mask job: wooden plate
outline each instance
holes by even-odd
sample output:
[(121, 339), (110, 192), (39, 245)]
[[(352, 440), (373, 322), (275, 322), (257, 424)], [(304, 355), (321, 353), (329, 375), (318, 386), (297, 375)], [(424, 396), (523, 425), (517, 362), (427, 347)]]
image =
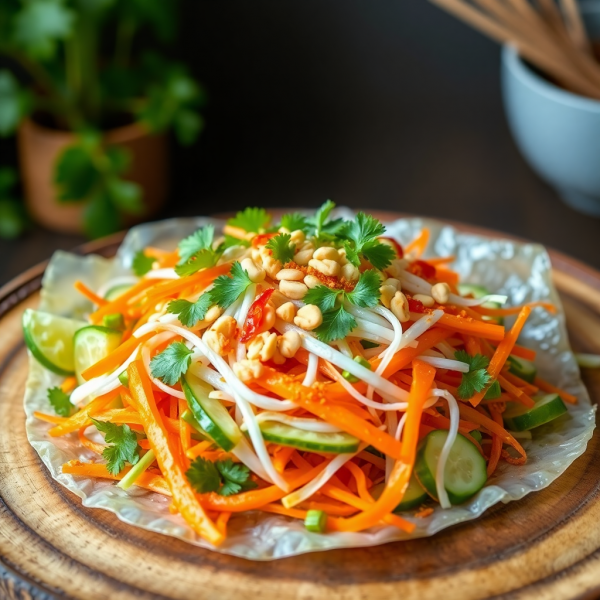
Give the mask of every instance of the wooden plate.
[[(517, 502), (495, 506), (479, 519), (450, 529), (430, 538), (363, 549), (326, 551), (267, 563), (258, 563), (206, 551), (180, 541), (125, 525), (109, 512), (82, 508), (80, 499), (54, 481), (26, 439), (22, 398), (27, 372), (27, 354), (23, 344), (20, 323), (23, 310), (38, 304), (43, 263), (23, 274), (0, 291), (0, 597), (106, 599), (159, 598), (238, 600), (254, 597), (269, 600), (341, 598), (349, 600), (403, 598), (463, 600), (496, 596), (533, 599), (590, 598), (600, 597), (600, 436), (596, 431), (587, 451), (554, 484)], [(551, 252), (556, 284), (564, 301), (571, 339), (575, 349), (600, 353), (600, 273), (555, 252)], [(82, 252), (98, 252), (106, 256), (114, 255), (121, 236), (83, 247)], [(600, 374), (585, 373), (585, 381), (595, 402), (600, 398)], [(381, 218), (393, 218), (398, 215), (384, 214)], [(488, 235), (499, 235), (469, 228)]]

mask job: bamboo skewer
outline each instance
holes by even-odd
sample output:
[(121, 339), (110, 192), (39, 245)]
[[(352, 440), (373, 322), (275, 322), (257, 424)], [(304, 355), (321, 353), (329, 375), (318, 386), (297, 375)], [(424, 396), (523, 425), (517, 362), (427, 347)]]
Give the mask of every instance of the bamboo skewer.
[[(537, 66), (574, 92), (600, 100), (600, 66), (580, 46), (581, 36), (575, 44), (573, 23), (578, 22), (584, 35), (583, 23), (573, 0), (560, 0), (565, 4), (570, 3), (570, 10), (576, 10), (570, 16), (569, 35), (553, 0), (539, 0), (541, 12), (537, 11), (527, 0), (508, 0), (508, 4), (500, 0), (472, 0), (477, 6), (464, 0), (430, 0), (435, 4), (446, 10), (484, 34), (500, 42), (514, 44), (523, 58)], [(582, 39), (587, 45), (587, 36)]]

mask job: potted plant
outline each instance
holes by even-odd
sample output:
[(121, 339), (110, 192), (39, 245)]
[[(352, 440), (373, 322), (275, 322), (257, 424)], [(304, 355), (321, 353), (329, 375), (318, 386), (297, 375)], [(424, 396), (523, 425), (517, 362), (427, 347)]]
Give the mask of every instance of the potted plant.
[(165, 134), (171, 127), (182, 144), (190, 144), (196, 139), (204, 123), (198, 111), (203, 101), (203, 91), (184, 66), (147, 49), (161, 47), (173, 39), (176, 29), (177, 3), (173, 0), (0, 0), (0, 53), (8, 58), (11, 69), (0, 70), (0, 136), (17, 135), (19, 159), (27, 207), (32, 217), (47, 227), (62, 231), (83, 231), (91, 237), (98, 237), (115, 231), (135, 219), (146, 218), (156, 212), (165, 199), (167, 183), (167, 148)]

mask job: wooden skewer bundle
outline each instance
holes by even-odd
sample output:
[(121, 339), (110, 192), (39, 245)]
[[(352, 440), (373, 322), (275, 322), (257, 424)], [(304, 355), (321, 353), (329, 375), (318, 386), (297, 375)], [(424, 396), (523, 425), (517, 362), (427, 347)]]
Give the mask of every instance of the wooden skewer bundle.
[(502, 43), (508, 42), (514, 45), (522, 57), (552, 77), (563, 86), (576, 93), (600, 100), (600, 65), (593, 56), (576, 0), (559, 0), (561, 10), (553, 0), (512, 0), (429, 0), (490, 37)]

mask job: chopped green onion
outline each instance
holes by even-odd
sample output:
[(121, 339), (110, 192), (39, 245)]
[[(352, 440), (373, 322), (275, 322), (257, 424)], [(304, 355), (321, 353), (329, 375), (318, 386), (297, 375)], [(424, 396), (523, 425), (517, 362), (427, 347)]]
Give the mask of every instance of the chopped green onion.
[(498, 399), (501, 395), (501, 388), (499, 382), (495, 380), (488, 389), (483, 399), (490, 400)]
[(482, 435), (480, 431), (478, 430), (473, 430), (469, 432), (469, 435), (478, 442), (481, 443), (482, 439)]
[(577, 362), (580, 367), (585, 368), (593, 369), (600, 368), (600, 355), (589, 354), (581, 353), (575, 353), (575, 357)]
[(307, 530), (313, 532), (318, 533), (322, 533), (325, 531), (327, 520), (327, 515), (324, 511), (320, 510), (309, 510), (306, 515), (305, 520), (305, 526)]
[(105, 327), (118, 330), (125, 330), (125, 325), (123, 315), (120, 313), (116, 313), (112, 314), (106, 315), (103, 318), (102, 325)]
[[(368, 360), (359, 355), (354, 357), (354, 361), (366, 368), (371, 370), (371, 365)], [(360, 380), (349, 372), (345, 370), (342, 372), (342, 376), (351, 383), (356, 383)]]
[(122, 385), (127, 388), (129, 387), (129, 379), (127, 371), (123, 371), (118, 377), (119, 380)]
[(125, 490), (129, 489), (154, 461), (156, 457), (154, 452), (151, 448), (131, 469), (119, 483), (118, 487)]

